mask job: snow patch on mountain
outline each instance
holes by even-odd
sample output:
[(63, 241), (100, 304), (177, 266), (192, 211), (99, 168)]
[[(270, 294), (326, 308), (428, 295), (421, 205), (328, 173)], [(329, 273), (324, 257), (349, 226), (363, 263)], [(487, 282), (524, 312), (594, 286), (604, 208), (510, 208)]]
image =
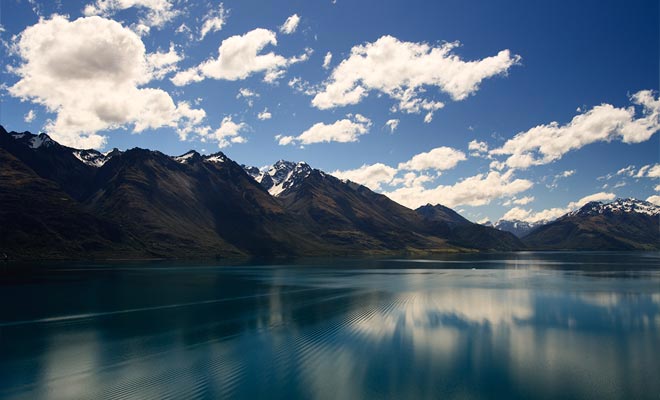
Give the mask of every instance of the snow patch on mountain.
[(280, 160), (270, 167), (261, 169), (254, 167), (243, 166), (244, 170), (266, 189), (271, 195), (276, 197), (285, 191), (296, 186), (311, 174), (312, 169), (307, 163), (301, 162), (296, 163), (284, 160)]
[(587, 216), (604, 214), (640, 213), (655, 216), (660, 215), (660, 207), (652, 203), (645, 201), (632, 198), (619, 198), (609, 203), (597, 202), (589, 202), (579, 209), (569, 213), (565, 216)]

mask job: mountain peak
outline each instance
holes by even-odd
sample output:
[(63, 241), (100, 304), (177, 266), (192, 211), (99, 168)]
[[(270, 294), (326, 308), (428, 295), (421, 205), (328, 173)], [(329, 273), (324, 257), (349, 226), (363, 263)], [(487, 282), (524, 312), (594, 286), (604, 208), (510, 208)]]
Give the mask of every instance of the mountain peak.
[(634, 198), (617, 198), (616, 200), (606, 203), (596, 201), (590, 202), (586, 204), (577, 210), (571, 212), (566, 215), (567, 217), (576, 216), (590, 216), (604, 214), (613, 214), (636, 213), (645, 214), (653, 216), (660, 215), (660, 207), (652, 203)]
[(256, 167), (252, 167), (243, 165), (243, 169), (267, 190), (272, 196), (277, 196), (286, 190), (296, 186), (311, 174), (313, 170), (306, 162), (293, 162), (285, 160), (279, 160), (267, 169), (260, 169)]
[(180, 163), (185, 164), (201, 159), (203, 157), (197, 151), (193, 150), (189, 150), (189, 151), (179, 156), (175, 156), (171, 158)]

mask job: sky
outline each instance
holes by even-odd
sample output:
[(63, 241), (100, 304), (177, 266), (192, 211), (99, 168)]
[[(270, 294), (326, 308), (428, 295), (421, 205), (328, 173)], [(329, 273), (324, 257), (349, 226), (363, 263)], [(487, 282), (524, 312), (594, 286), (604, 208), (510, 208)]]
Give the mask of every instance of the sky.
[(0, 89), (0, 122), (7, 130), (42, 132), (71, 147), (105, 150), (143, 147), (178, 156), (191, 149), (207, 154), (221, 151), (240, 164), (265, 167), (281, 159), (304, 162), (341, 178), (359, 182), (412, 209), (428, 203), (448, 205), (472, 221), (518, 219), (532, 222), (555, 218), (591, 200), (606, 201), (619, 197), (634, 197), (660, 204), (660, 99), (660, 9), (658, 1), (416, 1), (288, 1), (96, 0), (76, 1), (2, 0), (0, 11), (0, 51), (5, 62)]

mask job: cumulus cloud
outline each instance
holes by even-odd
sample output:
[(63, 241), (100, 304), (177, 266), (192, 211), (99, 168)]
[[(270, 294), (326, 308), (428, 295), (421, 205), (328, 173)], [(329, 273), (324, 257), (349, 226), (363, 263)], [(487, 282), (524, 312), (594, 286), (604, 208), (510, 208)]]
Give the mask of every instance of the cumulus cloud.
[(377, 163), (370, 165), (363, 165), (359, 168), (351, 170), (343, 171), (337, 170), (331, 173), (334, 176), (341, 179), (347, 179), (364, 185), (373, 190), (380, 190), (383, 183), (388, 183), (392, 181), (397, 172), (396, 169), (381, 163)]
[(392, 199), (410, 208), (416, 208), (427, 203), (444, 205), (448, 207), (455, 207), (460, 205), (479, 206), (485, 205), (498, 198), (509, 197), (525, 191), (534, 186), (531, 181), (524, 179), (514, 179), (511, 171), (503, 174), (496, 171), (491, 171), (486, 174), (478, 174), (462, 180), (452, 185), (439, 185), (433, 188), (427, 189), (421, 183), (383, 193)]
[(208, 78), (230, 80), (230, 81), (241, 80), (260, 72), (264, 73), (264, 81), (273, 82), (281, 77), (289, 65), (307, 60), (311, 52), (310, 48), (302, 56), (287, 58), (272, 52), (261, 54), (262, 50), (269, 45), (277, 46), (276, 32), (261, 28), (257, 28), (243, 35), (236, 35), (223, 40), (219, 48), (219, 56), (205, 61), (199, 65), (177, 73), (171, 80), (175, 85), (180, 86), (186, 85), (192, 82), (198, 82)]
[(322, 66), (324, 69), (328, 69), (330, 68), (330, 64), (332, 60), (332, 53), (328, 51), (324, 57), (324, 60)]
[[(556, 122), (537, 126), (527, 131), (519, 133), (509, 140), (501, 147), (491, 151), (490, 155), (505, 155), (509, 157), (500, 166), (523, 169), (536, 165), (548, 164), (561, 158), (564, 154), (595, 142), (604, 141), (620, 140), (626, 143), (639, 143), (647, 140), (660, 129), (660, 100), (655, 99), (651, 90), (643, 90), (632, 95), (630, 99), (633, 105), (627, 108), (617, 108), (609, 104), (602, 104), (574, 117), (570, 122), (564, 125), (560, 125)], [(641, 108), (641, 115), (637, 115), (635, 107)]]
[(476, 92), (484, 79), (504, 74), (519, 61), (520, 57), (511, 54), (509, 50), (500, 51), (497, 55), (474, 61), (464, 61), (452, 52), (459, 46), (459, 42), (445, 43), (434, 46), (425, 43), (403, 42), (392, 36), (383, 36), (375, 42), (354, 46), (349, 57), (341, 62), (332, 72), (324, 87), (312, 100), (312, 105), (320, 109), (326, 109), (359, 103), (371, 91), (377, 91), (385, 94), (399, 103), (394, 108), (407, 113), (426, 112), (425, 121), (430, 122), (433, 112), (443, 107), (444, 103), (421, 97), (427, 86), (434, 86), (455, 100), (462, 100)]
[(34, 120), (36, 116), (36, 112), (35, 111), (31, 109), (24, 116), (24, 120), (26, 123), (30, 123)]
[(225, 116), (222, 121), (220, 127), (213, 131), (205, 134), (205, 139), (208, 139), (217, 141), (220, 148), (228, 147), (232, 143), (244, 143), (247, 141), (245, 137), (240, 135), (240, 133), (250, 128), (246, 123), (243, 122), (237, 123), (233, 121), (231, 116)]
[(454, 168), (459, 162), (467, 159), (464, 153), (458, 150), (445, 146), (431, 149), (430, 151), (417, 154), (408, 161), (398, 165), (398, 169), (402, 170), (423, 171), (431, 169), (438, 171), (446, 170)]
[(598, 192), (584, 197), (576, 201), (571, 202), (565, 207), (560, 207), (545, 209), (541, 211), (535, 212), (531, 210), (526, 210), (519, 207), (514, 207), (502, 216), (501, 220), (517, 220), (532, 223), (551, 221), (564, 215), (569, 212), (579, 208), (592, 201), (610, 201), (616, 198), (614, 193)]
[(205, 14), (202, 20), (202, 25), (199, 33), (200, 35), (199, 40), (203, 40), (208, 33), (214, 32), (222, 30), (228, 16), (228, 12), (224, 8), (224, 3), (219, 3), (218, 8), (210, 11)]
[(660, 206), (660, 196), (658, 195), (653, 195), (649, 197), (645, 200), (656, 205)]
[(147, 10), (142, 16), (137, 26), (137, 30), (149, 32), (149, 27), (162, 27), (168, 22), (175, 18), (180, 12), (173, 9), (173, 2), (169, 0), (97, 0), (93, 3), (89, 4), (84, 7), (83, 12), (84, 16), (98, 16), (109, 17), (115, 14), (116, 12), (130, 8), (137, 8)]
[(267, 106), (262, 112), (258, 113), (257, 118), (260, 120), (266, 120), (271, 119), (272, 115), (268, 110)]
[(294, 14), (289, 17), (286, 20), (282, 26), (280, 26), (280, 32), (284, 34), (291, 34), (295, 32), (297, 28), (300, 21), (300, 17), (296, 14)]
[(385, 126), (389, 128), (391, 133), (392, 133), (397, 129), (400, 122), (400, 120), (398, 119), (389, 119), (385, 124)]
[(518, 198), (514, 197), (501, 204), (504, 206), (509, 206), (513, 204), (516, 205), (525, 205), (530, 203), (534, 201), (536, 197), (532, 196), (524, 196), (526, 197)]
[(475, 139), (475, 140), (470, 141), (468, 144), (468, 149), (471, 153), (470, 152), (470, 156), (475, 157), (479, 157), (483, 155), (488, 152), (488, 146), (487, 142), (479, 141)]
[(159, 51), (147, 55), (147, 63), (154, 79), (162, 79), (168, 74), (174, 72), (178, 69), (177, 63), (183, 59), (183, 56), (176, 51), (174, 44), (171, 43), (168, 52), (163, 52)]
[(296, 137), (290, 136), (280, 136), (277, 142), (281, 145), (297, 143), (305, 145), (309, 144), (327, 142), (339, 142), (344, 143), (357, 141), (359, 136), (367, 133), (372, 124), (370, 120), (360, 114), (353, 115), (349, 114), (346, 119), (338, 120), (331, 124), (317, 123)]
[(170, 52), (149, 57), (139, 36), (115, 21), (95, 16), (70, 21), (63, 16), (55, 15), (50, 19), (42, 19), (36, 24), (25, 29), (16, 39), (16, 50), (22, 64), (10, 71), (21, 79), (8, 89), (11, 95), (43, 105), (49, 111), (57, 114), (56, 120), (48, 122), (45, 128), (59, 142), (72, 147), (101, 148), (107, 139), (96, 132), (133, 125), (133, 132), (166, 126), (189, 131), (205, 117), (204, 110), (196, 110), (183, 103), (175, 104), (167, 92), (160, 89), (142, 87), (172, 65), (171, 59), (178, 57)]

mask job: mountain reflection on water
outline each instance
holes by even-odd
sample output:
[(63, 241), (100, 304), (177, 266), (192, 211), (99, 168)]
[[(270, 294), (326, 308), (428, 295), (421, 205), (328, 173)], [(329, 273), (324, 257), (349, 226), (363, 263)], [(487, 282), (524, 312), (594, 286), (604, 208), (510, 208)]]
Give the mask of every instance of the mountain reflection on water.
[(440, 260), (341, 260), (270, 266), (251, 265), (225, 266), (160, 263), (18, 266), (5, 271), (0, 282), (0, 398), (312, 398), (651, 398), (657, 398), (660, 388), (660, 253), (518, 253), (514, 254), (448, 256)]

